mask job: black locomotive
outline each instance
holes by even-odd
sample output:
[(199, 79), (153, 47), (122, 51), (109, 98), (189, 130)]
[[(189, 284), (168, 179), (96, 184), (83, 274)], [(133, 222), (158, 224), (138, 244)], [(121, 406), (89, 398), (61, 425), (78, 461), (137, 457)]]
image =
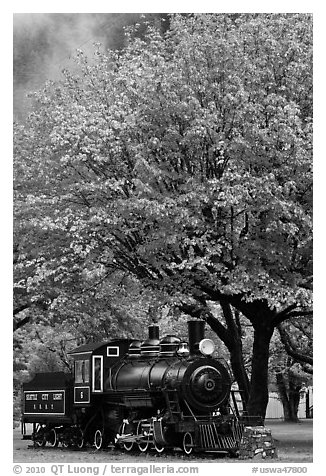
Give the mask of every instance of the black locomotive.
[[(98, 449), (113, 444), (121, 447), (128, 451), (137, 450), (144, 452), (153, 447), (160, 454), (165, 448), (180, 447), (187, 455), (195, 451), (216, 451), (236, 454), (239, 448), (243, 427), (237, 413), (230, 409), (231, 379), (226, 363), (213, 357), (214, 342), (204, 337), (205, 321), (188, 321), (188, 342), (182, 342), (177, 336), (169, 335), (159, 339), (158, 325), (149, 325), (149, 335), (147, 341), (120, 339), (80, 346), (70, 353), (74, 361), (74, 376), (61, 372), (36, 374), (33, 380), (23, 385), (22, 438), (31, 438), (37, 446), (45, 445), (56, 446), (59, 442), (64, 446), (82, 447), (86, 444), (94, 445)], [(33, 423), (33, 431), (31, 435), (26, 434), (27, 423)]]

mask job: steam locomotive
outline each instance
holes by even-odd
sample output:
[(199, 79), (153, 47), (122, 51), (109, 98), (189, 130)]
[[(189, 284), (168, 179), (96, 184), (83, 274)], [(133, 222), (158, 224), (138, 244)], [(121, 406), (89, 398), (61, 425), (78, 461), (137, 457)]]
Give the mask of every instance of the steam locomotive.
[[(32, 439), (35, 446), (56, 446), (60, 443), (65, 447), (83, 448), (88, 443), (98, 449), (114, 444), (128, 452), (136, 450), (143, 453), (152, 448), (160, 454), (167, 448), (180, 447), (187, 456), (194, 451), (215, 451), (234, 454), (238, 451), (243, 430), (243, 423), (230, 404), (231, 386), (231, 375), (225, 363), (213, 357), (215, 344), (204, 336), (205, 321), (191, 319), (188, 323), (188, 343), (173, 334), (159, 338), (159, 327), (155, 324), (149, 326), (148, 339), (143, 342), (129, 339), (117, 339), (105, 342), (82, 345), (70, 352), (74, 362), (73, 375), (62, 372), (39, 373), (29, 382), (22, 385), (22, 433), (24, 439)], [(32, 423), (32, 434), (27, 434), (27, 423)]]

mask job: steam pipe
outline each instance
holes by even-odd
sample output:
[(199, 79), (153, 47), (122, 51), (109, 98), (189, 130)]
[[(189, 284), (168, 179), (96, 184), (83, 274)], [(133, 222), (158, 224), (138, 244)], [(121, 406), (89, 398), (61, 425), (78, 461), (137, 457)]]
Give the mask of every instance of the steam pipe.
[(148, 335), (149, 337), (147, 338), (152, 339), (159, 340), (159, 326), (154, 324), (150, 325), (148, 328), (149, 335), (148, 333)]
[(205, 330), (205, 321), (201, 320), (190, 320), (187, 322), (188, 326), (188, 334), (189, 346), (190, 354), (198, 354), (199, 352), (199, 343), (203, 338), (204, 340)]

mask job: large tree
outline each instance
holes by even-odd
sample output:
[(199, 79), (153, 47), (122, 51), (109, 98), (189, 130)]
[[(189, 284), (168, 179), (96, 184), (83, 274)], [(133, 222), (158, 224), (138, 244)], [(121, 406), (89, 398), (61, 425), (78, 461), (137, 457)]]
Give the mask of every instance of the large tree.
[(66, 280), (71, 270), (77, 274), (90, 267), (105, 270), (119, 269), (132, 273), (146, 286), (165, 290), (179, 306), (192, 307), (194, 315), (200, 314), (226, 343), (236, 347), (237, 335), (209, 312), (208, 301), (221, 303), (226, 318), (231, 309), (241, 312), (253, 325), (254, 337), (248, 412), (264, 417), (267, 401), (269, 344), (275, 328), (298, 314), (311, 314), (311, 222), (312, 26), (310, 15), (278, 14), (236, 15), (203, 14), (171, 17), (170, 29), (164, 36), (150, 24), (143, 40), (129, 31), (129, 43), (123, 53), (104, 53), (98, 48), (92, 60), (79, 53), (80, 74), (66, 72), (62, 82), (51, 84), (35, 96), (35, 107), (27, 125), (17, 135), (17, 168), (32, 187), (27, 198), (25, 190), (16, 200), (33, 211), (32, 227), (37, 237), (40, 230), (53, 248), (37, 259), (28, 288), (34, 292), (43, 280)]

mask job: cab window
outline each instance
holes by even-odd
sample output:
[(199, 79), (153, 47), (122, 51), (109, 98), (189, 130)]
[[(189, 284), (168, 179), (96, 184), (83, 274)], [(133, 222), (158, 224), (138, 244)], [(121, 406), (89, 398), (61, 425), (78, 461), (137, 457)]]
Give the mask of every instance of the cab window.
[(75, 383), (85, 383), (90, 381), (89, 370), (89, 362), (88, 358), (83, 360), (76, 360), (75, 363)]
[(103, 392), (103, 356), (93, 356), (93, 391)]

